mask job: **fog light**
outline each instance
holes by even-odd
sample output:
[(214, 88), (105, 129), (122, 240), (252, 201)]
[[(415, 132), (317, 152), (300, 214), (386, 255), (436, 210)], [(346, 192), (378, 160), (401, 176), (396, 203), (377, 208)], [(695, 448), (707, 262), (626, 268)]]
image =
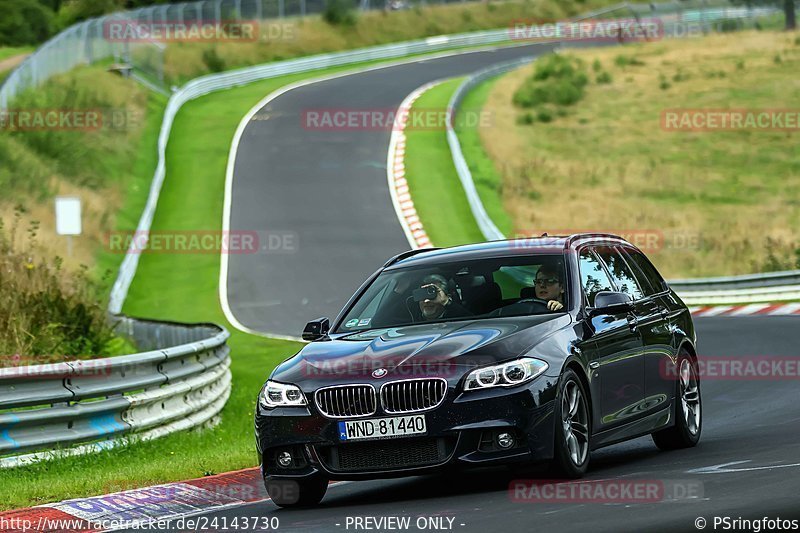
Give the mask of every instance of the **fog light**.
[(498, 434), (496, 440), (497, 444), (500, 448), (507, 449), (512, 447), (515, 443), (513, 435), (510, 433), (505, 432)]
[(280, 466), (285, 468), (290, 466), (292, 463), (292, 456), (290, 452), (286, 451), (279, 453), (277, 457), (277, 461)]

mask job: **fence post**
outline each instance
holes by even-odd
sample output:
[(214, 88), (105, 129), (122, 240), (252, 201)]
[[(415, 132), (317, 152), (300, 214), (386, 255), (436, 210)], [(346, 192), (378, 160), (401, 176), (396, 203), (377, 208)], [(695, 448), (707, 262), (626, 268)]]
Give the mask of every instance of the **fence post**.
[(285, 14), (285, 4), (284, 0), (278, 0), (278, 14), (279, 18), (284, 18)]
[(301, 16), (305, 17), (306, 15), (306, 0), (300, 0)]

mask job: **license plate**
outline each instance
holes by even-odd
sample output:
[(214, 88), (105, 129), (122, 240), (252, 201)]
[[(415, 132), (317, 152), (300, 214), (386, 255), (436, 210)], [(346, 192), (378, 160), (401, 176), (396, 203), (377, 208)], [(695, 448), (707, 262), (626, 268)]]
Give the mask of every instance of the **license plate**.
[(347, 441), (390, 438), (426, 434), (426, 421), (424, 415), (411, 415), (398, 417), (339, 422), (339, 437), (341, 441)]

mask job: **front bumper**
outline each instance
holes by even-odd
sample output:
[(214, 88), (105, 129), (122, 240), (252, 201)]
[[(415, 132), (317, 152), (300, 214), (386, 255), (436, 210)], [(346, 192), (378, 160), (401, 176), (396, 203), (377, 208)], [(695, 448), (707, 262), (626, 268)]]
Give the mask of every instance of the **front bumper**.
[[(460, 393), (451, 385), (442, 404), (425, 413), (427, 430), (424, 436), (349, 442), (340, 442), (338, 420), (324, 417), (312, 402), (309, 406), (265, 410), (259, 406), (255, 421), (257, 446), (264, 477), (294, 479), (318, 475), (334, 480), (353, 480), (398, 477), (423, 474), (454, 467), (545, 461), (553, 457), (555, 378), (540, 376), (528, 384), (510, 389), (500, 388)], [(503, 431), (513, 433), (515, 445), (505, 450), (497, 446), (494, 436)], [(288, 450), (294, 458), (287, 469), (277, 464), (276, 455)], [(385, 414), (379, 409), (375, 415), (360, 418), (378, 418), (398, 415)]]

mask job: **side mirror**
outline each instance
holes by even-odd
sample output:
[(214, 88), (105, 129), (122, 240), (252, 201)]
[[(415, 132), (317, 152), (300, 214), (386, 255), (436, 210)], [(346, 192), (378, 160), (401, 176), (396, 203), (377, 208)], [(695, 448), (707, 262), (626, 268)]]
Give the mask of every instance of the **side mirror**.
[(589, 309), (589, 317), (604, 314), (616, 314), (630, 311), (633, 307), (632, 301), (629, 295), (623, 292), (605, 291), (600, 291), (595, 297), (595, 306)]
[(313, 341), (320, 340), (327, 337), (330, 327), (330, 320), (326, 317), (322, 317), (307, 323), (302, 334), (302, 339), (308, 341)]

